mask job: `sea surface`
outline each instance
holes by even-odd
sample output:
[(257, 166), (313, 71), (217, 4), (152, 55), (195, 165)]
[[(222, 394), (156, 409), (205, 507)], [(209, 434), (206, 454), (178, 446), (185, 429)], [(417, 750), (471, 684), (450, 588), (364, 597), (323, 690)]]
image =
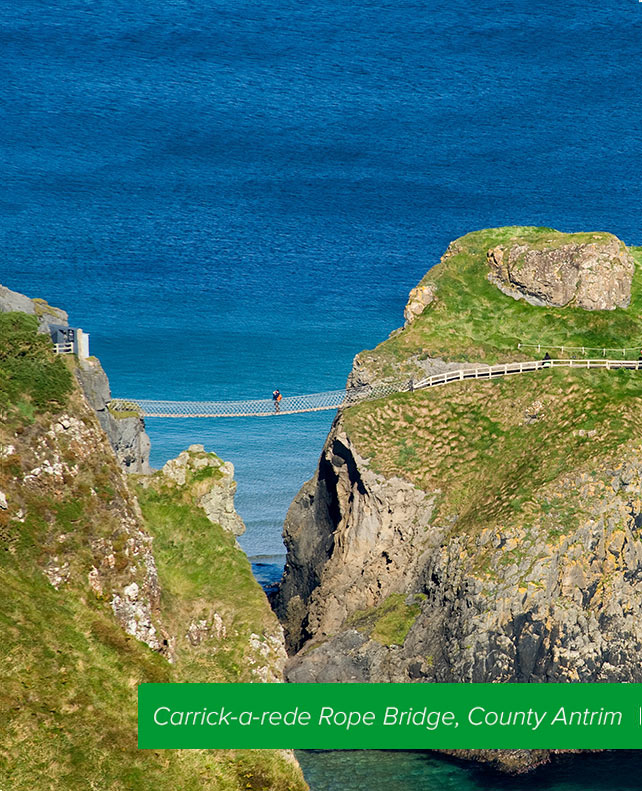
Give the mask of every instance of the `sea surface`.
[[(276, 386), (286, 395), (342, 388), (356, 352), (375, 345), (401, 324), (406, 295), (455, 237), (476, 228), (508, 224), (550, 225), (563, 230), (609, 229), (629, 243), (642, 244), (642, 122), (642, 5), (634, 0), (509, 2), (342, 0), (5, 0), (0, 2), (0, 283), (68, 309), (73, 324), (85, 328), (118, 396), (187, 399), (268, 397)], [(282, 560), (281, 526), (287, 507), (302, 482), (312, 474), (333, 415), (323, 414), (255, 419), (148, 421), (156, 467), (191, 443), (201, 443), (235, 464), (239, 485), (237, 504), (248, 528), (242, 542), (260, 574), (272, 576)], [(392, 771), (406, 789), (485, 788), (472, 769), (415, 754), (361, 753), (357, 764), (372, 791), (393, 788)], [(355, 788), (350, 771), (355, 755), (336, 753), (303, 761), (316, 789)], [(636, 758), (622, 756), (622, 785), (598, 785), (597, 774), (546, 775), (542, 789), (637, 788)]]

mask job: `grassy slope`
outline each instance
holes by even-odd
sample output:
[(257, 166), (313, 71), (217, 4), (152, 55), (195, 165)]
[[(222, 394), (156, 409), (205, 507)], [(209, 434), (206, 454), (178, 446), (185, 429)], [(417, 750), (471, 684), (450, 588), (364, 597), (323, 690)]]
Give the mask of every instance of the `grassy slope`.
[[(259, 631), (272, 615), (243, 555), (228, 536), (186, 504), (175, 505), (149, 493), (145, 504), (148, 528), (157, 533), (154, 547), (159, 559), (161, 582), (167, 585), (160, 618), (171, 627), (197, 594), (208, 604), (220, 605), (236, 627), (229, 632), (229, 647), (221, 653), (191, 654), (187, 645), (179, 646), (179, 661), (173, 665), (124, 632), (112, 614), (107, 595), (96, 595), (87, 586), (87, 571), (95, 560), (96, 542), (109, 541), (115, 553), (114, 579), (128, 561), (123, 553), (126, 542), (119, 525), (122, 508), (131, 497), (113, 456), (96, 444), (94, 453), (63, 485), (22, 486), (21, 479), (33, 463), (32, 453), (57, 414), (65, 409), (99, 431), (94, 417), (85, 409), (64, 361), (55, 358), (46, 339), (36, 335), (32, 317), (0, 314), (0, 450), (12, 444), (15, 452), (0, 455), (0, 488), (12, 503), (22, 502), (27, 515), (22, 523), (0, 511), (0, 788), (19, 791), (108, 789), (112, 791), (183, 791), (306, 788), (297, 769), (272, 752), (180, 751), (138, 752), (136, 738), (136, 687), (140, 682), (203, 679), (234, 681), (243, 676), (243, 641), (248, 629)], [(41, 568), (54, 555), (70, 563), (70, 580), (57, 591), (48, 582)], [(234, 593), (235, 582), (244, 601), (237, 608)], [(70, 446), (64, 450), (72, 463), (76, 451)], [(178, 537), (185, 524), (185, 543)]]
[[(167, 489), (141, 489), (139, 498), (148, 530), (154, 537), (154, 550), (162, 591), (163, 612), (171, 632), (178, 635), (177, 650), (181, 659), (179, 670), (182, 681), (256, 681), (245, 655), (249, 636), (253, 634), (261, 635), (273, 626), (275, 618), (269, 609), (264, 595), (254, 579), (248, 559), (237, 547), (234, 536), (209, 522), (203, 511), (177, 501)], [(221, 617), (227, 633), (217, 641), (217, 662), (212, 662), (211, 645), (199, 649), (189, 645), (183, 635), (187, 622), (210, 618), (214, 611)]]
[[(496, 362), (532, 358), (537, 352), (518, 353), (518, 343), (603, 347), (639, 347), (642, 342), (642, 248), (629, 248), (637, 263), (630, 308), (623, 310), (590, 312), (577, 307), (557, 308), (537, 307), (505, 295), (487, 280), (486, 252), (492, 247), (513, 242), (525, 242), (534, 247), (592, 241), (607, 234), (562, 234), (551, 229), (512, 227), (473, 232), (457, 240), (452, 248), (455, 252), (429, 271), (420, 284), (436, 284), (437, 299), (407, 328), (366, 354), (385, 376), (398, 373), (390, 364), (402, 364), (414, 355), (440, 357), (449, 360)], [(412, 365), (405, 370), (412, 372)]]
[(489, 382), (455, 383), (436, 389), (402, 394), (353, 407), (345, 413), (344, 422), (348, 434), (375, 471), (390, 477), (395, 475), (407, 479), (425, 491), (438, 491), (438, 513), (442, 518), (458, 514), (457, 531), (468, 531), (492, 521), (511, 519), (529, 506), (550, 484), (572, 469), (589, 468), (594, 457), (617, 456), (621, 447), (641, 437), (639, 425), (642, 393), (642, 372), (552, 369)]
[[(405, 478), (424, 490), (437, 493), (435, 521), (467, 536), (487, 527), (506, 526), (545, 531), (553, 540), (586, 516), (586, 508), (568, 482), (569, 473), (584, 473), (596, 480), (596, 491), (605, 484), (609, 465), (615, 468), (641, 441), (642, 372), (551, 369), (488, 382), (459, 382), (431, 390), (399, 394), (346, 409), (343, 420), (348, 435), (372, 469), (385, 475)], [(381, 344), (373, 354), (380, 367), (426, 351), (451, 359), (495, 361), (520, 358), (515, 348), (519, 339), (581, 345), (637, 346), (642, 336), (642, 276), (637, 268), (630, 309), (594, 313), (575, 308), (539, 308), (506, 296), (486, 280), (485, 251), (492, 246), (529, 233), (534, 244), (551, 237), (551, 231), (539, 229), (498, 229), (469, 234), (456, 243), (457, 252), (428, 273), (424, 281), (438, 283), (437, 300), (409, 328)], [(640, 249), (633, 252), (640, 262)]]

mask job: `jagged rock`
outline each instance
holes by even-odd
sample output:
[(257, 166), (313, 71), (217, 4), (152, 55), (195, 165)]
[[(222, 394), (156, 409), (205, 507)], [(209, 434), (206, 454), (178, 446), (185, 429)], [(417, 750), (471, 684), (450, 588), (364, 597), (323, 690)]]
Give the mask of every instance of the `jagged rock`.
[(219, 525), (237, 537), (245, 533), (245, 525), (235, 509), (234, 500), (237, 485), (234, 479), (234, 468), (231, 462), (224, 462), (215, 454), (206, 452), (203, 445), (192, 445), (177, 457), (168, 461), (161, 470), (166, 481), (180, 487), (187, 487), (191, 498), (202, 508), (210, 522)]
[(534, 305), (566, 306), (572, 303), (587, 310), (611, 310), (617, 308), (625, 308), (630, 304), (632, 278), (635, 266), (634, 260), (622, 242), (612, 235), (605, 238), (598, 236), (593, 242), (533, 248), (526, 244), (500, 245), (488, 251), (489, 280), (494, 283), (505, 293), (517, 299), (524, 299)]
[(431, 514), (434, 498), (399, 478), (387, 479), (371, 471), (352, 445), (344, 431), (339, 417), (335, 422), (321, 457), (316, 477), (304, 486), (290, 508), (284, 526), (284, 539), (288, 553), (285, 571), (273, 604), (283, 624), (289, 651), (296, 651), (310, 638), (323, 639), (336, 632), (353, 612), (371, 607), (388, 594), (404, 591), (418, 572), (417, 567), (424, 546), (431, 537), (425, 533), (424, 526)]
[(150, 472), (149, 458), (151, 443), (145, 429), (145, 424), (142, 417), (112, 413), (109, 408), (111, 397), (109, 381), (99, 361), (95, 358), (79, 360), (76, 376), (89, 403), (95, 412), (123, 469), (127, 472), (145, 474)]
[(415, 287), (410, 291), (409, 298), (404, 310), (405, 326), (407, 326), (415, 320), (418, 316), (422, 314), (426, 307), (434, 301), (436, 290), (434, 285), (430, 284), (426, 284)]

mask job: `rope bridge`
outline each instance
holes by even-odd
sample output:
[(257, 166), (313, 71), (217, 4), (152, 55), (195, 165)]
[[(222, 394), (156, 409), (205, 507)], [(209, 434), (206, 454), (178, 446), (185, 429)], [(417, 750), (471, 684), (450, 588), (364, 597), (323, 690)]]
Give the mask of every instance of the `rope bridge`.
[(374, 400), (399, 392), (409, 392), (447, 384), (457, 381), (490, 379), (556, 367), (613, 370), (621, 369), (642, 370), (642, 361), (632, 360), (598, 359), (558, 359), (517, 362), (490, 366), (486, 365), (469, 365), (465, 367), (436, 374), (423, 379), (381, 384), (298, 396), (285, 396), (278, 405), (271, 399), (261, 399), (238, 401), (174, 401), (135, 399), (113, 399), (110, 403), (110, 409), (116, 412), (127, 413), (131, 412), (148, 418), (211, 418), (234, 417), (263, 417), (305, 413), (345, 408), (364, 401)]

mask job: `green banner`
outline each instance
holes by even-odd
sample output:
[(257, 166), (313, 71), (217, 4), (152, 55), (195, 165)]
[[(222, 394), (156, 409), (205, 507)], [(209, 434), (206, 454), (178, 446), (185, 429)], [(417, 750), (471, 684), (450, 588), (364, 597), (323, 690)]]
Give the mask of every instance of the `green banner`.
[(140, 749), (188, 748), (289, 749), (473, 749), (477, 748), (554, 749), (642, 749), (642, 684), (256, 684), (145, 684), (138, 687), (138, 744)]

